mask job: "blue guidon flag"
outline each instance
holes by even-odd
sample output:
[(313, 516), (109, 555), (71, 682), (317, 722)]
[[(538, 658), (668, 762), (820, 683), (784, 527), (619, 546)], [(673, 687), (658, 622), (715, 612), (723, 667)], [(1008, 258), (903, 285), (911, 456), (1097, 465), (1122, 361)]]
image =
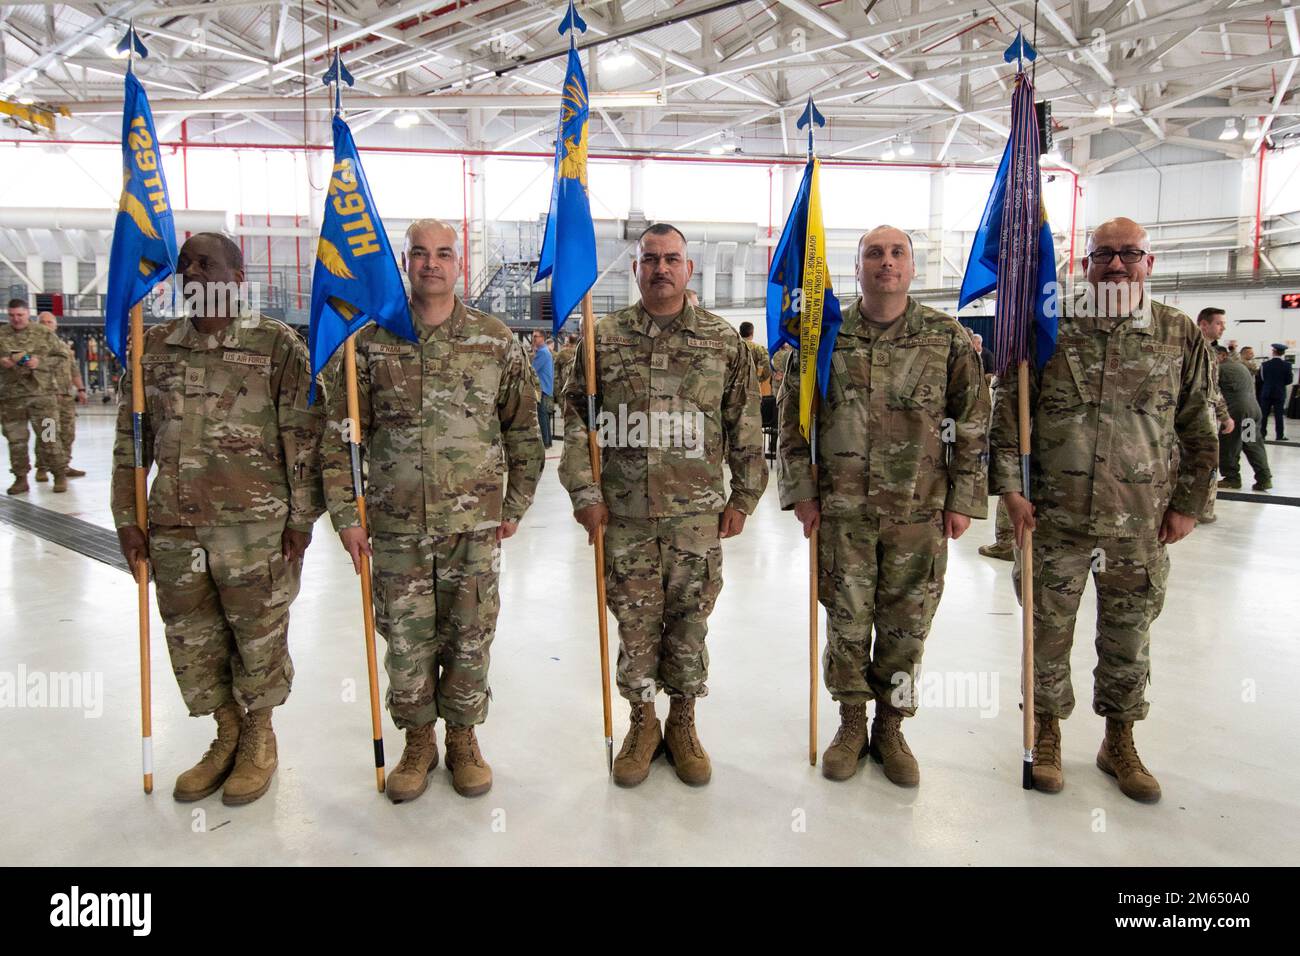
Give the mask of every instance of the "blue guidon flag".
[(410, 314), (408, 300), (393, 251), (375, 207), (349, 126), (337, 113), (333, 118), (334, 163), (328, 188), (313, 277), (308, 338), (313, 379), (310, 400), (315, 402), (315, 378), (346, 339), (371, 321), (410, 341), (418, 341)]
[(132, 308), (143, 300), (155, 286), (173, 274), (178, 254), (173, 216), (158, 147), (154, 124), (146, 92), (129, 68), (126, 75), (122, 127), (123, 185), (111, 245), (105, 313), (105, 336), (108, 347), (124, 367), (128, 364), (129, 317)]
[(597, 276), (596, 246), (587, 185), (588, 122), (589, 114), (588, 88), (574, 41), (575, 32), (586, 30), (586, 25), (571, 4), (559, 28), (560, 33), (570, 32), (570, 46), (555, 145), (555, 168), (552, 195), (535, 282), (550, 277), (554, 335), (558, 334), (570, 314), (595, 283)]
[[(1039, 133), (1032, 82), (1022, 68), (1017, 74), (1012, 100), (1010, 136), (995, 177), (994, 184), (975, 237), (959, 297), (958, 309), (996, 289), (996, 308), (993, 328), (995, 371), (1001, 377), (1031, 356), (1039, 370), (1045, 365), (1056, 347), (1058, 300), (1053, 239), (1042, 198), (1039, 158)], [(1019, 35), (1007, 53), (1007, 59), (1036, 58), (1033, 49)], [(1032, 346), (1029, 333), (1031, 324), (1035, 330)]]

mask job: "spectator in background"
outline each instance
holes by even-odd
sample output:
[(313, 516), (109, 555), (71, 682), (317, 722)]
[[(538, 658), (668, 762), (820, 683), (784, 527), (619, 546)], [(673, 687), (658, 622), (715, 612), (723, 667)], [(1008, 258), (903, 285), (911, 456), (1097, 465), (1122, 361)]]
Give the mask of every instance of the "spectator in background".
[(551, 427), (554, 385), (554, 359), (550, 350), (547, 346), (544, 334), (540, 331), (534, 331), (532, 338), (533, 355), (532, 366), (537, 376), (541, 389), (541, 399), (538, 406), (539, 421), (543, 446), (549, 449), (552, 444), (552, 434)]
[[(67, 463), (66, 474), (68, 478), (85, 477), (85, 471), (73, 468), (70, 463), (76, 428), (76, 403), (87, 404), (87, 391), (82, 380), (75, 351), (70, 344), (60, 338), (63, 349), (63, 355), (51, 363), (51, 369), (57, 380), (57, 397), (59, 409), (59, 435), (63, 442)], [(48, 472), (51, 467), (45, 445), (38, 442), (36, 458), (36, 482), (48, 481)], [(38, 315), (38, 322), (57, 334), (58, 322), (51, 312), (43, 312)]]
[(1293, 378), (1293, 367), (1283, 358), (1287, 346), (1276, 342), (1272, 347), (1273, 357), (1263, 363), (1260, 374), (1262, 382), (1260, 401), (1261, 407), (1261, 420), (1266, 423), (1270, 413), (1274, 415), (1275, 439), (1280, 441), (1285, 440), (1284, 427), (1286, 392)]

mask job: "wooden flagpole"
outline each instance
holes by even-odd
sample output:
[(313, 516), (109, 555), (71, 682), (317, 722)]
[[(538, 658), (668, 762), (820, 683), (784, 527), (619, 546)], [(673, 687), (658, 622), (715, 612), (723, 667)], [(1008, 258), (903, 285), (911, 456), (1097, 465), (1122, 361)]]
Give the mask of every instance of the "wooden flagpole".
[[(814, 527), (809, 536), (809, 756), (810, 766), (816, 766), (818, 745), (818, 676), (817, 663), (819, 643), (819, 593), (818, 588), (819, 566), (818, 551), (819, 529)], [(818, 396), (814, 390), (810, 420), (810, 452), (812, 483), (815, 490), (818, 486), (817, 437), (817, 414)]]
[[(1021, 555), (1022, 653), (1023, 737), (1023, 756), (1022, 789), (1033, 789), (1034, 707), (1034, 588), (1033, 531), (1027, 527), (1023, 531)], [(1030, 428), (1028, 360), (1022, 359), (1018, 366), (1018, 415), (1022, 492), (1026, 500), (1030, 500)]]
[[(370, 556), (362, 549), (359, 553), (364, 635), (367, 664), (374, 756), (377, 789), (381, 794), (385, 789), (385, 764), (377, 669)], [(344, 341), (345, 385), (347, 393), (347, 412), (350, 425), (349, 444), (354, 494), (362, 530), (369, 536), (360, 455), (360, 420), (356, 363), (355, 336), (350, 336)]]
[[(597, 527), (595, 538), (595, 568), (600, 666), (604, 733), (608, 772), (612, 774), (613, 751), (612, 704), (611, 699), (605, 573), (605, 526)], [(587, 398), (588, 424), (588, 446), (594, 484), (599, 488), (601, 484), (601, 454), (598, 442), (596, 420), (596, 376), (594, 318), (591, 292), (587, 291), (582, 300), (584, 359), (584, 374)]]
[[(142, 374), (143, 337), (143, 304), (136, 304), (130, 311), (130, 371), (132, 383), (132, 411), (136, 524), (148, 541), (147, 486), (147, 465), (143, 453), (143, 419), (145, 412), (145, 395)], [(153, 763), (151, 721), (151, 650), (150, 646), (149, 565), (146, 555), (131, 569), (137, 583), (141, 708), (143, 787), (145, 794), (151, 794), (153, 789)]]

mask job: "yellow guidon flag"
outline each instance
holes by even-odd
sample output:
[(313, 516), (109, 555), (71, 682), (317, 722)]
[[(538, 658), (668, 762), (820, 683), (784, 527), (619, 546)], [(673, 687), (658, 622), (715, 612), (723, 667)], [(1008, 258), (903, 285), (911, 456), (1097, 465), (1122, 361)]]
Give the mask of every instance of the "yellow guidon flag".
[(826, 291), (830, 289), (830, 279), (826, 264), (826, 240), (820, 201), (819, 178), (820, 161), (813, 157), (807, 212), (807, 224), (804, 249), (802, 292), (802, 306), (803, 318), (800, 329), (800, 424), (802, 433), (807, 437), (811, 426), (812, 404), (816, 379), (817, 357), (821, 338)]

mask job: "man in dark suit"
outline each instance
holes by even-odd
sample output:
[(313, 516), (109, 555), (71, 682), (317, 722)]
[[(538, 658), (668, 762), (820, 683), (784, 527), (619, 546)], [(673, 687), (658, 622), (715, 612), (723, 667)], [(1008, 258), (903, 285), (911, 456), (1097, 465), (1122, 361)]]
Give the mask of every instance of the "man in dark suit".
[(1262, 386), (1260, 400), (1262, 414), (1261, 419), (1265, 424), (1271, 411), (1274, 417), (1275, 440), (1285, 440), (1284, 428), (1285, 405), (1287, 388), (1291, 383), (1294, 372), (1292, 365), (1282, 357), (1287, 349), (1283, 344), (1272, 344), (1273, 357), (1262, 364), (1261, 371)]

